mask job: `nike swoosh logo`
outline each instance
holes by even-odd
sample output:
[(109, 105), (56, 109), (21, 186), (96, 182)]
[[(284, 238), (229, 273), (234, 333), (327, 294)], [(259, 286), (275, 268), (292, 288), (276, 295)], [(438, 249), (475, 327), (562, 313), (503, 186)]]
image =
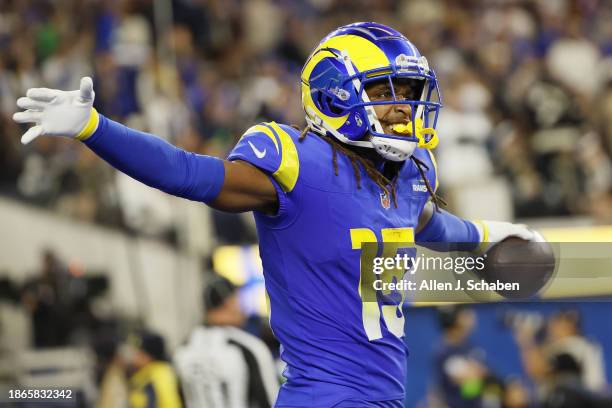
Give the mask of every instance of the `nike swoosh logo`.
[(253, 151), (257, 158), (262, 159), (266, 154), (267, 153), (265, 147), (263, 151), (258, 150), (251, 142), (252, 141), (248, 141), (248, 143)]

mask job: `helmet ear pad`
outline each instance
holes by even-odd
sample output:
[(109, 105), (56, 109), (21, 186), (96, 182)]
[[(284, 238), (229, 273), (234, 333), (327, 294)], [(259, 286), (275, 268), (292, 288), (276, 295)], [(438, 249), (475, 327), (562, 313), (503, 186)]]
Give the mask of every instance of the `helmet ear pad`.
[(368, 129), (368, 123), (364, 106), (353, 106), (360, 103), (361, 99), (352, 81), (347, 80), (348, 76), (345, 65), (340, 58), (330, 57), (322, 59), (313, 70), (310, 76), (309, 83), (311, 97), (317, 109), (324, 115), (331, 118), (346, 118), (336, 130), (352, 141), (362, 140)]

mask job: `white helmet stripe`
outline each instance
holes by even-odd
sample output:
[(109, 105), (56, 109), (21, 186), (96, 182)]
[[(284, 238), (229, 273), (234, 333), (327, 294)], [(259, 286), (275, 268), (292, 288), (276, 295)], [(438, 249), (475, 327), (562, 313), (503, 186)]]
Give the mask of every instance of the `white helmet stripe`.
[(351, 29), (361, 32), (369, 37), (374, 40), (377, 40), (377, 38), (369, 29), (358, 27), (354, 27)]

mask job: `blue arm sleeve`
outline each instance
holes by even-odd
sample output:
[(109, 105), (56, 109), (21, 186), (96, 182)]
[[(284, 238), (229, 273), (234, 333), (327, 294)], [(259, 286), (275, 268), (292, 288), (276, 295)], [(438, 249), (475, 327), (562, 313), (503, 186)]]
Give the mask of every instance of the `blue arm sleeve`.
[(455, 250), (462, 251), (471, 251), (476, 249), (480, 243), (480, 235), (475, 225), (471, 222), (460, 218), (443, 210), (439, 211), (435, 211), (429, 221), (423, 229), (416, 234), (416, 238), (417, 244), (439, 251), (451, 251)]
[(83, 141), (90, 149), (118, 170), (147, 185), (161, 190), (167, 193), (192, 200), (208, 203), (214, 200), (221, 190), (225, 176), (223, 161), (217, 158), (184, 151), (155, 136), (126, 127), (99, 114), (99, 122), (97, 130), (88, 138)]

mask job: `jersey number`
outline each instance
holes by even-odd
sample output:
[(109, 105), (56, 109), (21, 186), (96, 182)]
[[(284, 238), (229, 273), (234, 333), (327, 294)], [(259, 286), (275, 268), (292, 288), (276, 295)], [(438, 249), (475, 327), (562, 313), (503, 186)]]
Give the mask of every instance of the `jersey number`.
[[(375, 291), (374, 286), (375, 280), (380, 280), (386, 283), (399, 282), (403, 277), (406, 270), (400, 269), (385, 270), (381, 275), (374, 274), (372, 267), (379, 250), (378, 242), (375, 232), (368, 228), (356, 228), (350, 230), (352, 249), (361, 250), (360, 263), (360, 276), (359, 293), (362, 300), (362, 317), (364, 329), (370, 341), (382, 338), (381, 323), (381, 313), (389, 331), (398, 337), (402, 337), (404, 333), (404, 316), (402, 310), (403, 296), (400, 291)], [(414, 247), (414, 228), (385, 228), (381, 229), (382, 247), (380, 258), (393, 258), (400, 250)]]

